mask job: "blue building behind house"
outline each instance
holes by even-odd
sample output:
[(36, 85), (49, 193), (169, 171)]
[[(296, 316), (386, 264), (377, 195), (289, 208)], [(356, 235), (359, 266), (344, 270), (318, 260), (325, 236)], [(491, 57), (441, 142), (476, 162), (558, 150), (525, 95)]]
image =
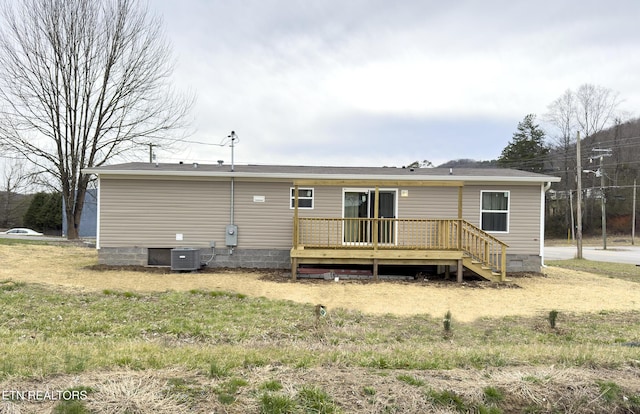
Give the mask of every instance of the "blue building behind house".
[[(87, 189), (86, 194), (85, 201), (82, 213), (81, 220), (78, 231), (79, 237), (84, 238), (95, 238), (97, 235), (97, 189)], [(67, 237), (67, 221), (65, 213), (64, 215), (65, 207), (65, 203), (63, 198), (62, 217), (62, 236)]]

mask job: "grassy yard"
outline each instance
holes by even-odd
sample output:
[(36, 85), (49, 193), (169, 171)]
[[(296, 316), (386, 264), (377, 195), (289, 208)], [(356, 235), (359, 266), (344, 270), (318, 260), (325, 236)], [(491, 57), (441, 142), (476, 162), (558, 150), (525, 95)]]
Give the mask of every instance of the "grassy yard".
[(560, 267), (568, 269), (593, 273), (602, 275), (605, 277), (615, 279), (619, 279), (631, 282), (640, 283), (640, 269), (635, 264), (613, 263), (593, 261), (582, 259), (571, 259), (569, 260), (547, 261), (546, 265)]
[[(86, 292), (7, 280), (0, 281), (0, 391), (54, 389), (87, 397), (67, 400), (21, 401), (16, 396), (0, 401), (0, 411), (73, 413), (94, 412), (246, 412), (281, 413), (382, 412), (588, 412), (640, 412), (640, 311), (554, 314), (553, 309), (537, 317), (483, 318), (470, 323), (457, 322), (455, 313), (448, 324), (441, 316), (419, 315), (408, 317), (368, 314), (346, 309), (333, 309), (323, 316), (311, 305), (209, 290), (149, 293), (113, 290)], [(604, 271), (607, 277), (626, 278), (625, 270), (609, 265), (584, 264), (592, 272)]]

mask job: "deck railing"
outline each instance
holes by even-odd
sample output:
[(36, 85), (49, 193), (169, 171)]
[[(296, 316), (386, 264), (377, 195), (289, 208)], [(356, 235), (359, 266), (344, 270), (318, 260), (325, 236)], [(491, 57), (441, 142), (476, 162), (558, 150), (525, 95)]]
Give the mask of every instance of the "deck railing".
[(464, 220), (460, 220), (461, 230), (461, 249), (473, 259), (501, 274), (501, 279), (505, 281), (506, 271), (506, 252), (507, 244), (470, 223)]
[(503, 273), (506, 268), (506, 244), (470, 223), (460, 219), (442, 219), (356, 218), (298, 218), (298, 223), (294, 227), (294, 248), (375, 249), (436, 250), (461, 250), (473, 259), (495, 271)]

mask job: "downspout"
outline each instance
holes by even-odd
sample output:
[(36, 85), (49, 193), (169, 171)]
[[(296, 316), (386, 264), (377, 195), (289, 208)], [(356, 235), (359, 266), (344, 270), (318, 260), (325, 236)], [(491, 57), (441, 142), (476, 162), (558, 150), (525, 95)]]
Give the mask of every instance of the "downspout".
[(96, 235), (96, 249), (100, 251), (101, 231), (100, 233), (101, 213), (101, 177), (102, 176), (98, 175), (97, 192), (97, 212)]
[[(235, 181), (234, 176), (231, 177), (230, 200), (230, 224), (234, 226), (234, 214), (235, 210), (234, 193), (234, 187)], [(237, 138), (234, 130), (230, 132), (229, 138), (231, 138), (231, 172), (233, 173), (235, 168), (234, 161), (234, 145)], [(232, 255), (234, 250), (232, 246), (229, 249), (229, 254)]]
[(544, 239), (545, 217), (545, 195), (547, 191), (551, 188), (551, 182), (547, 182), (542, 188), (541, 195), (541, 200), (540, 221), (541, 225), (540, 226), (540, 241), (541, 263), (541, 267), (546, 267), (544, 260)]
[[(230, 198), (230, 225), (234, 225), (234, 212), (235, 208), (234, 201), (234, 177), (231, 177)], [(229, 253), (230, 257), (232, 255), (234, 250), (232, 246), (230, 246), (229, 249)]]
[[(232, 175), (231, 179), (231, 183), (230, 204), (231, 202), (230, 209), (231, 209), (230, 214), (230, 224), (234, 224), (234, 178)], [(232, 131), (228, 138), (231, 138), (231, 171), (233, 174), (235, 168), (234, 163), (234, 142), (236, 138), (236, 135), (234, 131)]]

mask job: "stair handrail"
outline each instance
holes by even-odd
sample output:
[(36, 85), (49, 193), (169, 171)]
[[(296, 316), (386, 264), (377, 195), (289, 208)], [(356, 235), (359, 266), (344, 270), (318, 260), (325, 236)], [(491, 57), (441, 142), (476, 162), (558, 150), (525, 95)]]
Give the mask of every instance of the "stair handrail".
[(506, 250), (508, 244), (471, 223), (465, 220), (460, 220), (461, 228), (459, 246), (462, 251), (473, 259), (476, 260), (493, 271), (500, 273), (501, 280), (506, 280)]

